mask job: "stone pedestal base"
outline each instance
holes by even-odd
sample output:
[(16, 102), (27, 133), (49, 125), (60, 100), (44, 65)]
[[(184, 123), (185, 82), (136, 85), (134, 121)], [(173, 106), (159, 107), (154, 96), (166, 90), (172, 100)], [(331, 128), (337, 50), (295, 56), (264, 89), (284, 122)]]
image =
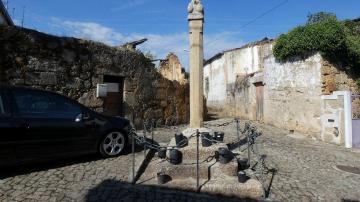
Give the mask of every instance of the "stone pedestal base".
[[(227, 147), (225, 143), (215, 144), (209, 147), (202, 147), (200, 139), (199, 152), (199, 179), (201, 187), (200, 191), (213, 194), (219, 194), (227, 196), (232, 196), (244, 198), (260, 199), (263, 195), (263, 189), (261, 183), (253, 178), (244, 183), (239, 183), (237, 178), (238, 166), (236, 158), (226, 164), (220, 164), (215, 157), (215, 152), (221, 147)], [(171, 180), (162, 186), (179, 189), (192, 191), (196, 191), (196, 179), (197, 175), (196, 170), (196, 134), (196, 129), (188, 129), (182, 132), (189, 140), (189, 145), (183, 148), (177, 148), (182, 152), (183, 158), (181, 165), (173, 165), (168, 162), (168, 160), (154, 159), (150, 165), (149, 165), (141, 179), (147, 182), (145, 184), (157, 184), (156, 174), (161, 171), (170, 177)], [(213, 133), (208, 129), (202, 128), (198, 131)], [(171, 139), (169, 146), (175, 146), (175, 139)]]

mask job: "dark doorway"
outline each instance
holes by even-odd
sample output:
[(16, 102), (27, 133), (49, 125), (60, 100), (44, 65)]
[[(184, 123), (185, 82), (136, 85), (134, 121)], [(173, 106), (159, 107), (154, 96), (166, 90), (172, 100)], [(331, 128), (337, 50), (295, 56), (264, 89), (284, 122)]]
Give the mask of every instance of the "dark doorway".
[(104, 75), (104, 83), (107, 84), (107, 95), (104, 101), (104, 113), (108, 115), (115, 116), (123, 116), (123, 97), (124, 81), (124, 77), (123, 77)]
[(264, 84), (261, 82), (253, 84), (256, 86), (256, 120), (261, 122), (262, 120), (263, 122), (263, 114), (264, 108), (263, 110), (264, 100)]

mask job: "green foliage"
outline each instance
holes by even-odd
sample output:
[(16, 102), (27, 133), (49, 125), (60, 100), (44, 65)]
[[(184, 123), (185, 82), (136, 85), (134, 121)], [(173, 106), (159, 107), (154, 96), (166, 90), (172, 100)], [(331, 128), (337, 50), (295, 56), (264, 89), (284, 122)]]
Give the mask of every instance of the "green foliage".
[(360, 18), (358, 18), (354, 20), (345, 20), (344, 23), (345, 21), (345, 26), (349, 29), (351, 33), (357, 35), (355, 34), (360, 35)]
[(336, 15), (332, 13), (326, 12), (319, 12), (317, 13), (312, 13), (308, 14), (308, 18), (307, 22), (308, 24), (317, 23), (325, 20), (329, 18), (336, 18)]
[[(289, 60), (294, 57), (307, 57), (310, 53), (319, 52), (328, 60), (337, 64), (339, 64), (354, 78), (360, 78), (360, 19), (349, 21), (339, 21), (334, 15), (321, 13), (318, 15), (309, 17), (310, 23), (305, 24), (307, 25), (297, 27), (289, 32), (280, 36), (277, 40), (273, 50), (276, 58), (281, 61)], [(359, 87), (360, 83), (358, 79)]]
[(339, 22), (335, 17), (329, 17), (324, 20), (317, 23), (308, 24), (304, 26), (300, 26), (294, 29), (287, 34), (283, 34), (278, 38), (276, 43), (274, 47), (274, 53), (276, 58), (280, 60), (284, 60), (288, 59), (292, 57), (300, 56), (305, 57), (310, 53), (317, 51), (319, 51), (328, 57), (337, 57), (339, 53), (344, 50), (346, 46), (345, 27), (343, 23)]

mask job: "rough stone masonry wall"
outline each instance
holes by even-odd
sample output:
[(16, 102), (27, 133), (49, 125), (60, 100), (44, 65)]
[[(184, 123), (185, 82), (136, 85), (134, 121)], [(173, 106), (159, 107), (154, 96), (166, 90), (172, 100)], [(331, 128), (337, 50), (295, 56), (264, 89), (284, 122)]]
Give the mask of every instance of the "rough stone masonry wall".
[(189, 102), (188, 98), (189, 92), (189, 85), (181, 85), (175, 81), (170, 81), (162, 77), (156, 70), (153, 65), (142, 53), (108, 46), (100, 43), (73, 38), (51, 36), (31, 30), (14, 27), (0, 27), (0, 81), (15, 85), (29, 86), (58, 92), (78, 101), (91, 108), (98, 109), (103, 107), (103, 100), (96, 97), (96, 85), (103, 82), (103, 75), (121, 76), (125, 78), (124, 97), (124, 115), (134, 121), (135, 125), (141, 126), (144, 119), (154, 119), (160, 124), (178, 124), (188, 122), (189, 112)]
[[(342, 69), (336, 66), (337, 65), (332, 64), (326, 60), (322, 60), (321, 75), (322, 73), (322, 91), (324, 95), (330, 95), (332, 92), (337, 91), (351, 91), (353, 95), (354, 94), (360, 95), (360, 90), (356, 83), (357, 82), (343, 71), (339, 70)], [(353, 98), (352, 103), (352, 108), (354, 116), (352, 117), (356, 118), (360, 118), (360, 97), (356, 98)]]

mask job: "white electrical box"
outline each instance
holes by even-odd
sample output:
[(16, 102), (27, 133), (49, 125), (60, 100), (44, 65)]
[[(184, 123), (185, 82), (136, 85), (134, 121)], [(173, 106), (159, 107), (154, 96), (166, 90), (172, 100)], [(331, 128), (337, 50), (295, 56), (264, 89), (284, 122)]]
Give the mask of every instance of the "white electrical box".
[(96, 95), (98, 98), (102, 98), (107, 97), (107, 91), (108, 93), (107, 88), (107, 84), (97, 84), (97, 88)]

